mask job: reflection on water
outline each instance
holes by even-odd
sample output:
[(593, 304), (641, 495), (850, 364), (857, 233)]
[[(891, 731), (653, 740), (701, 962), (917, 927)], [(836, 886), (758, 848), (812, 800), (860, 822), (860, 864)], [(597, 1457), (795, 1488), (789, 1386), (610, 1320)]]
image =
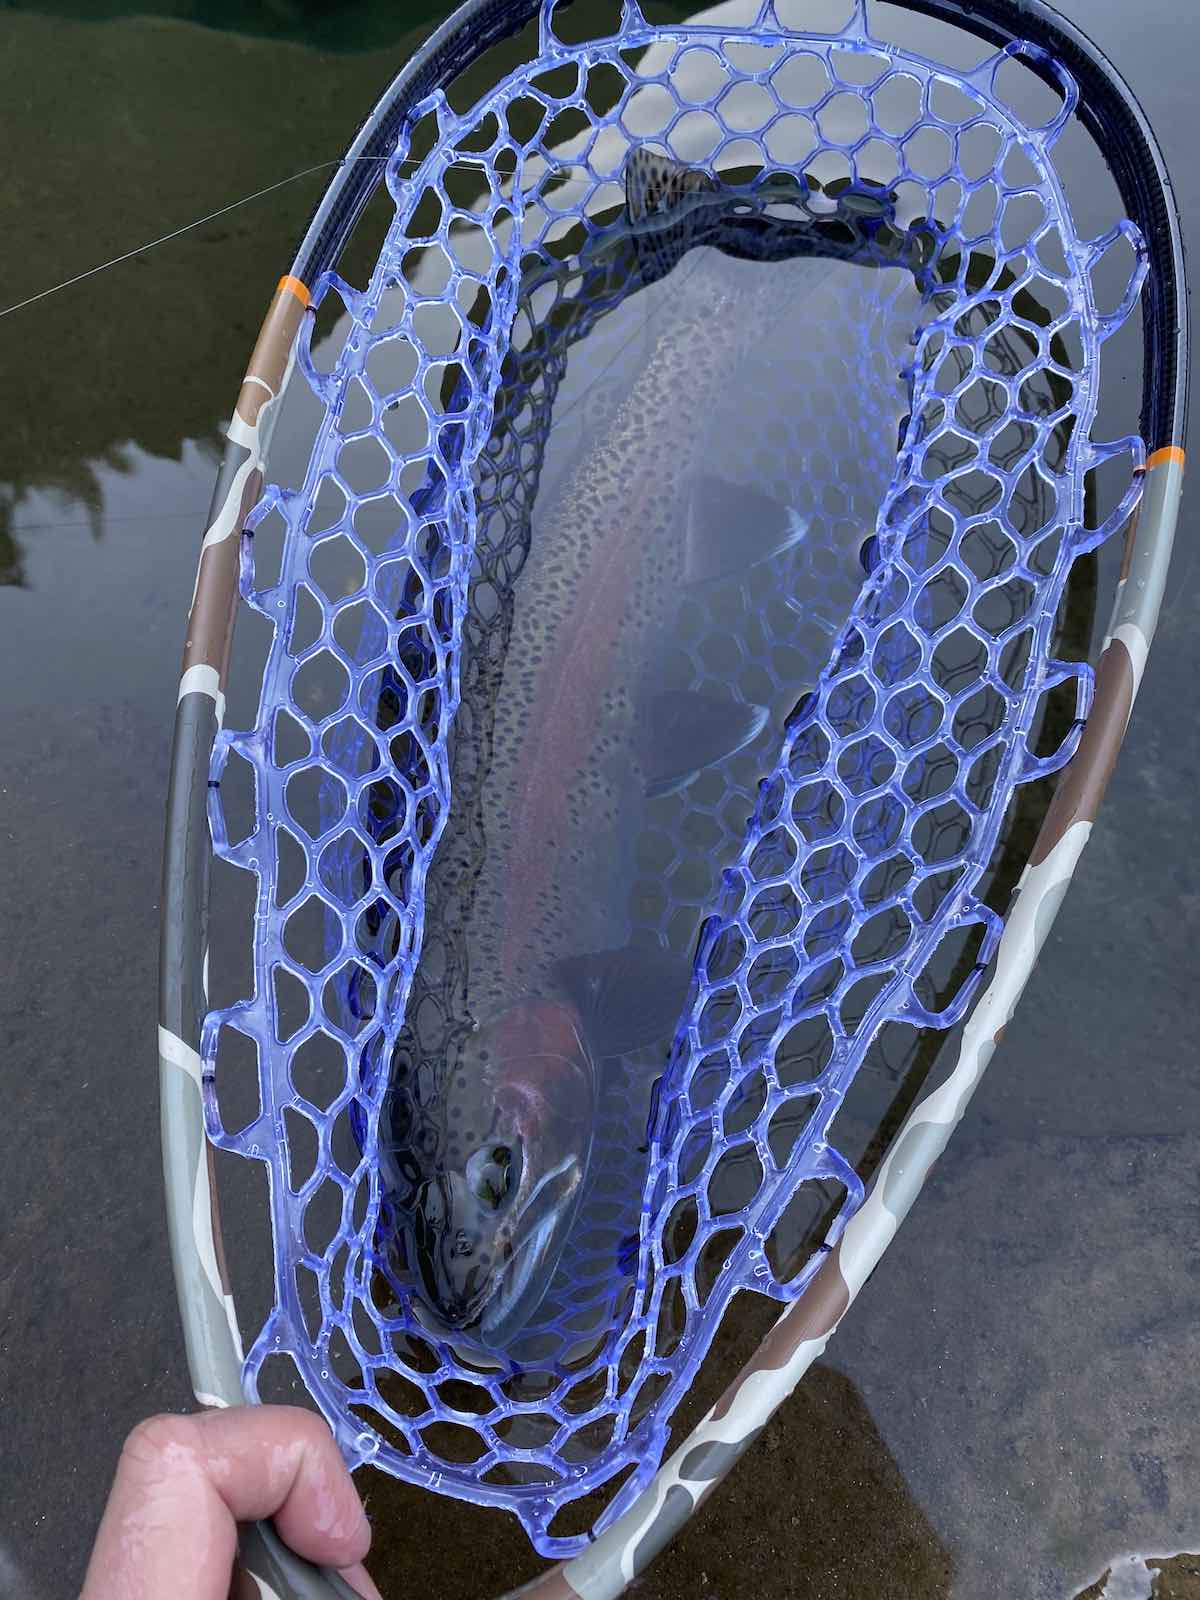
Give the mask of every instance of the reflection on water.
[(1100, 1577), (1077, 1596), (1075, 1600), (1192, 1600), (1200, 1591), (1200, 1556), (1181, 1553), (1170, 1557), (1130, 1555), (1115, 1559)]
[(405, 45), (415, 27), (431, 30), (444, 16), (447, 8), (437, 0), (405, 0), (404, 8), (378, 4), (376, 0), (343, 0), (334, 8), (325, 0), (159, 0), (151, 8), (131, 0), (7, 0), (8, 9), (51, 17), (93, 22), (145, 16), (148, 11), (202, 27), (270, 41), (300, 43), (323, 53), (355, 54)]
[[(368, 53), (331, 58), (308, 55), (303, 134), (298, 136), (294, 71), (277, 67), (282, 47), (186, 25), (68, 22), (4, 8), (3, 56), (11, 81), (5, 116), (8, 215), (24, 218), (22, 234), (9, 236), (0, 306), (7, 307), (321, 161), (337, 161), (362, 115), (408, 50), (404, 40)], [(0, 320), (0, 345), (9, 399), (0, 436), (0, 582), (20, 582), (24, 547), (39, 534), (20, 532), (25, 523), (98, 517), (103, 475), (118, 470), (130, 444), (164, 461), (177, 461), (186, 441), (216, 445), (269, 297), (327, 176), (320, 171)], [(31, 516), (26, 501), (39, 489), (62, 497), (57, 517)], [(224, 113), (211, 116), (213, 86), (219, 85)], [(86, 0), (77, 10), (91, 19), (97, 10)], [(387, 25), (393, 40), (398, 31), (394, 10)]]
[(0, 586), (22, 587), (25, 581), (21, 553), (11, 528), (11, 504), (0, 504)]

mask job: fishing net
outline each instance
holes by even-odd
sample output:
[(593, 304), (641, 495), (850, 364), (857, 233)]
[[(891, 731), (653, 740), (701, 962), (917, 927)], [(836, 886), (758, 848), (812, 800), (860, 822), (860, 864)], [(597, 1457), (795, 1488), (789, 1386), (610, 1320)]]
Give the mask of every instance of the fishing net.
[[(292, 1361), (351, 1461), (516, 1514), (542, 1553), (568, 1555), (620, 1515), (654, 1476), (679, 1407), (737, 1290), (790, 1302), (803, 1294), (863, 1199), (858, 1085), (896, 1079), (887, 1057), (900, 1030), (948, 1029), (964, 1016), (1003, 930), (980, 890), (1016, 788), (1070, 759), (1091, 700), (1091, 670), (1053, 656), (1056, 624), (1071, 564), (1129, 518), (1142, 441), (1094, 439), (1101, 349), (1137, 300), (1146, 254), (1131, 223), (1079, 238), (1051, 154), (1077, 103), (1066, 71), (1040, 125), (1006, 95), (1007, 72), (1046, 54), (1025, 44), (958, 68), (874, 39), (858, 5), (829, 33), (806, 33), (806, 6), (777, 0), (728, 20), (651, 27), (631, 4), (597, 37), (547, 2), (522, 61), (466, 108), (437, 88), (400, 132), (385, 168), (391, 220), (365, 288), (325, 271), (300, 334), (294, 385), (320, 412), (313, 449), (297, 483), (268, 485), (245, 523), (240, 595), (273, 629), (254, 725), (218, 734), (208, 782), (214, 852), (254, 878), (253, 993), (208, 1015), (202, 1033), (207, 1129), (215, 1146), (269, 1167), (277, 1300), (244, 1363), (250, 1397), (273, 1357)], [(550, 1291), (509, 1348), (488, 1353), (430, 1323), (398, 1239), (409, 1154), (433, 1128), (440, 1079), (469, 1007), (458, 938), (481, 829), (448, 821), (481, 813), (487, 781), (486, 683), (504, 662), (543, 474), (564, 473), (615, 406), (622, 366), (637, 360), (621, 310), (681, 296), (689, 264), (657, 215), (609, 248), (635, 150), (653, 150), (741, 196), (749, 219), (786, 216), (797, 228), (775, 270), (847, 269), (817, 296), (804, 349), (749, 339), (737, 356), (764, 405), (713, 435), (734, 476), (798, 508), (810, 535), (768, 564), (685, 595), (676, 621), (679, 689), (746, 694), (777, 712), (733, 759), (651, 802), (631, 852), (630, 930), (688, 963), (692, 977), (672, 1037), (617, 1059), (603, 1081), (585, 1199)], [(253, 1055), (259, 1104), (240, 1127), (223, 1111), (237, 1046)], [(1109, 461), (1123, 463), (1127, 485), (1101, 517), (1087, 492)], [(1036, 742), (1049, 699), (1067, 686), (1066, 736), (1048, 751)], [(253, 774), (253, 809), (241, 828), (226, 813), (237, 765)], [(1122, 284), (1101, 303), (1094, 284), (1120, 259)], [(258, 555), (275, 538), (280, 569), (266, 576)], [(570, 388), (585, 348), (591, 383)]]

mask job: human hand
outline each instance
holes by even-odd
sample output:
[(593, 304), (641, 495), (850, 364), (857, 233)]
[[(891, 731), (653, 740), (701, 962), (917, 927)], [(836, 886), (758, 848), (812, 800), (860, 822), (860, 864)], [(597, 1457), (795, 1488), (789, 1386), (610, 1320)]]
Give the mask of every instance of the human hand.
[(126, 1441), (93, 1549), (80, 1600), (227, 1600), (236, 1546), (236, 1523), (272, 1518), (282, 1540), (299, 1555), (316, 1564), (335, 1568), (367, 1600), (381, 1599), (361, 1564), (370, 1546), (370, 1528), (346, 1465), (324, 1421), (309, 1411), (283, 1406), (245, 1406), (193, 1415), (159, 1415), (138, 1425)]

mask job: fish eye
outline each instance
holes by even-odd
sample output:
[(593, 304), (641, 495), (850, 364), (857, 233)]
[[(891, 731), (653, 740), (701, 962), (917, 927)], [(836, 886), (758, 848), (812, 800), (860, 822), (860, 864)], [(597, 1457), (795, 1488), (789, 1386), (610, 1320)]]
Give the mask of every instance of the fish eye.
[(508, 1145), (498, 1144), (480, 1148), (473, 1153), (467, 1164), (466, 1176), (472, 1195), (492, 1210), (499, 1210), (516, 1187), (517, 1167), (513, 1150)]

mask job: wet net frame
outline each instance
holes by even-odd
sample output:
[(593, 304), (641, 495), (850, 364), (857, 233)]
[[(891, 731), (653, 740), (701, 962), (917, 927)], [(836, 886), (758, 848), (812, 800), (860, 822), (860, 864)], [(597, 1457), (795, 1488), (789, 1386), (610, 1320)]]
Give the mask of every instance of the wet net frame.
[[(1004, 924), (972, 895), (969, 874), (923, 920), (921, 949), (908, 962), (860, 966), (806, 992), (798, 962), (789, 999), (789, 1024), (843, 1001), (853, 982), (887, 976), (833, 1065), (812, 1076), (825, 1110), (756, 1200), (757, 1211), (704, 1318), (685, 1360), (653, 1371), (669, 1390), (596, 1470), (577, 1471), (561, 1497), (536, 1486), (492, 1489), (475, 1473), (414, 1454), (387, 1463), (418, 1482), (516, 1510), (543, 1550), (570, 1558), (532, 1588), (546, 1594), (616, 1595), (682, 1524), (817, 1357), (893, 1235), (973, 1092), (1032, 968), (1082, 849), (1129, 717), (1163, 593), (1182, 477), (1187, 343), (1180, 236), (1172, 191), (1154, 137), (1128, 88), (1088, 40), (1039, 2), (918, 0), (908, 8), (955, 24), (998, 48), (991, 71), (1013, 53), (1063, 97), (1052, 123), (1020, 132), (1024, 153), (1044, 156), (1073, 115), (1104, 150), (1132, 224), (1089, 244), (1069, 234), (1067, 282), (1086, 316), (1082, 370), (1141, 294), (1145, 343), (1142, 437), (1105, 447), (1090, 441), (1087, 393), (1073, 402), (1082, 457), (1059, 484), (1068, 535), (1039, 588), (1033, 674), (1016, 688), (1003, 726), (1018, 757), (1006, 774), (1011, 787), (1068, 764)], [(329, 1359), (330, 1331), (354, 1326), (327, 1294), (315, 1340), (288, 1288), (246, 1366), (221, 1246), (208, 1133), (217, 1145), (270, 1162), (280, 1282), (293, 1270), (303, 1200), (287, 1184), (286, 1137), (267, 1059), (262, 1117), (237, 1136), (221, 1127), (213, 1076), (216, 1033), (233, 1021), (270, 1056), (265, 990), (233, 1016), (209, 1017), (206, 990), (208, 878), (212, 849), (263, 877), (252, 842), (229, 843), (216, 790), (234, 742), (220, 733), (233, 624), (239, 604), (279, 600), (253, 587), (253, 529), (276, 504), (262, 489), (276, 404), (296, 363), (334, 412), (337, 403), (309, 357), (310, 306), (337, 292), (366, 342), (373, 302), (337, 279), (333, 270), (367, 202), (385, 174), (397, 206), (396, 240), (404, 240), (405, 206), (483, 115), (479, 107), (456, 117), (441, 91), (491, 47), (540, 17), (538, 60), (517, 71), (508, 87), (577, 58), (591, 64), (664, 41), (720, 49), (754, 40), (833, 59), (835, 50), (879, 55), (924, 83), (923, 122), (940, 126), (927, 86), (955, 80), (1016, 136), (982, 69), (966, 75), (874, 41), (862, 3), (837, 34), (805, 35), (803, 4), (766, 0), (742, 26), (653, 28), (627, 3), (617, 36), (567, 46), (553, 26), (568, 7), (494, 1), (465, 6), (403, 71), (358, 135), (273, 302), (240, 395), (200, 560), (179, 694), (165, 859), (160, 1064), (168, 1217), (193, 1385), (202, 1404), (234, 1404), (251, 1393), (261, 1360), (283, 1347), (296, 1362), (351, 1462), (381, 1459), (388, 1443), (350, 1411)], [(636, 1333), (653, 1325), (665, 1282), (688, 1266), (664, 1253), (667, 1214), (680, 1193), (679, 1158), (701, 1118), (687, 1096), (696, 1062), (724, 1048), (731, 1062), (723, 1106), (737, 1093), (735, 1037), (726, 1003), (719, 1037), (708, 1029), (714, 998), (734, 991), (746, 1025), (759, 1016), (751, 969), (764, 952), (796, 944), (797, 927), (765, 937), (750, 917), (760, 891), (804, 886), (812, 906), (829, 905), (852, 881), (835, 851), (844, 823), (860, 849), (854, 872), (891, 849), (892, 809), (851, 780), (872, 737), (915, 760), (931, 750), (941, 725), (923, 727), (936, 637), (924, 639), (911, 593), (930, 549), (922, 502), (943, 477), (921, 475), (941, 425), (923, 417), (919, 386), (893, 490), (881, 508), (870, 573), (812, 703), (790, 728), (776, 775), (766, 782), (735, 872), (708, 926), (656, 1125), (629, 1336), (605, 1356), (616, 1364)], [(951, 1061), (920, 1093), (868, 1188), (822, 1139), (872, 1032), (887, 1016), (961, 1030)], [(671, 1406), (687, 1387), (727, 1298), (743, 1284), (791, 1302), (750, 1365), (662, 1466)], [(1051, 618), (1073, 559), (1127, 523), (1125, 562), (1111, 626), (1096, 672), (1047, 660)], [(437, 466), (457, 491), (447, 497), (449, 567), (439, 576), (447, 629), (430, 650), (448, 711), (472, 517), (466, 468), (488, 434), (481, 421), (442, 440)], [(798, 1280), (776, 1283), (760, 1249), (772, 1216), (805, 1177), (841, 1180), (847, 1201)], [(982, 934), (975, 964), (950, 1005), (934, 1013), (919, 995), (921, 959), (945, 933), (972, 923)], [(315, 1575), (260, 1527), (242, 1541), (245, 1567), (282, 1596), (349, 1592), (335, 1574)], [(632, 1461), (637, 1465), (589, 1538), (556, 1539), (546, 1531), (556, 1509)], [(1082, 472), (1122, 450), (1136, 459), (1133, 488), (1098, 529), (1084, 525)], [(1138, 265), (1122, 305), (1103, 318), (1079, 286), (1119, 233), (1136, 244)], [(1073, 728), (1053, 757), (1035, 759), (1025, 742), (1047, 689), (1074, 676), (1078, 690)], [(263, 734), (238, 750), (257, 765), (261, 830), (285, 812), (278, 769)], [(383, 1088), (360, 1069), (361, 1047), (346, 1045), (367, 1137), (360, 1169), (340, 1176), (349, 1200), (355, 1179), (370, 1185), (371, 1121)], [(1008, 798), (997, 783), (966, 849), (982, 871)], [(398, 177), (415, 129), (432, 112), (437, 136), (412, 182)], [(458, 1374), (489, 1383), (445, 1349), (427, 1388)], [(497, 364), (484, 349), (466, 382), (494, 395)], [(346, 1232), (369, 1242), (378, 1214), (378, 1189)], [(969, 327), (957, 330), (964, 383), (984, 333)], [(1070, 218), (1045, 159), (1036, 188)], [(486, 1423), (436, 1402), (432, 1415), (486, 1432)], [(390, 909), (419, 925), (419, 891)], [(1029, 328), (1044, 367), (1055, 365), (1041, 329)], [(398, 966), (411, 979), (419, 926)], [(866, 98), (871, 88), (832, 76), (833, 86)], [(778, 1039), (764, 1033), (755, 1060), (760, 1066)], [(514, 194), (493, 189), (493, 210), (514, 205)], [(385, 1332), (412, 1333), (412, 1321), (400, 1315)], [(747, 1130), (769, 1162), (763, 1126)], [(960, 509), (949, 544), (972, 525)], [(993, 681), (1002, 637), (987, 646)], [(938, 697), (943, 716), (968, 696)], [(512, 303), (493, 296), (497, 327)], [(500, 131), (485, 156), (513, 143)], [(1018, 467), (995, 472), (1012, 490)], [(1014, 405), (1019, 373), (1002, 384)], [(300, 530), (304, 506), (286, 511)]]

